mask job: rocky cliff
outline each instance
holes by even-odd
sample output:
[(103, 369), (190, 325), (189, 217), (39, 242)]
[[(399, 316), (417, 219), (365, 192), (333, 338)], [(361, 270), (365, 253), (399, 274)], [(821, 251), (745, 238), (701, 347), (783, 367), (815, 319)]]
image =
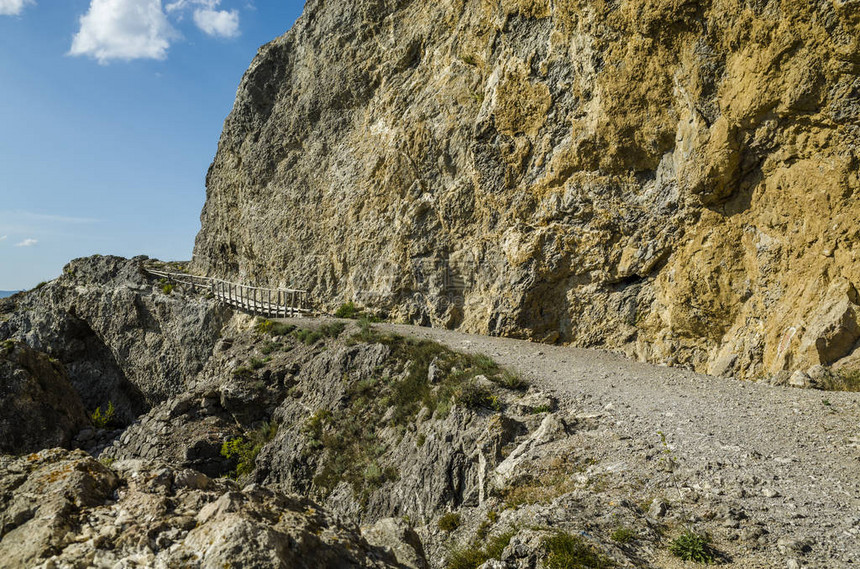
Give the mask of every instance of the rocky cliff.
[(860, 11), (856, 1), (679, 0), (356, 0), (350, 3), (310, 0), (293, 30), (262, 48), (243, 79), (207, 179), (207, 198), (193, 260), (197, 271), (255, 282), (309, 288), (322, 309), (353, 299), (408, 321), (471, 331), (622, 350), (643, 360), (690, 365), (697, 370), (746, 378), (785, 377), (787, 372), (839, 361), (852, 353), (857, 343), (858, 219), (860, 108)]

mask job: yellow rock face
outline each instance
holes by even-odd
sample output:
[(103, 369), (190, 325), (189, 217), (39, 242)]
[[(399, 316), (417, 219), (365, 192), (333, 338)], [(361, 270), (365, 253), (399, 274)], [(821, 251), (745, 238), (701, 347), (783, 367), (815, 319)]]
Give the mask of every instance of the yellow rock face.
[(262, 49), (243, 80), (208, 179), (208, 195), (194, 256), (197, 269), (251, 281), (310, 289), (322, 309), (350, 299), (386, 311), (392, 318), (475, 331), (623, 350), (636, 357), (746, 378), (781, 377), (793, 370), (837, 362), (854, 352), (857, 311), (860, 141), (860, 11), (853, 2), (622, 0), (480, 0), (412, 1), (393, 9), (362, 0), (349, 4), (311, 3), (292, 31)]

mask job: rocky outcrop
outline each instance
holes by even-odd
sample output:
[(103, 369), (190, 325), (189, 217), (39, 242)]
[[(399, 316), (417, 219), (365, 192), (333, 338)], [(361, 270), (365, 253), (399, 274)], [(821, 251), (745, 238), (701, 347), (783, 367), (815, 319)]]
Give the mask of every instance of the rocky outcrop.
[(860, 133), (860, 18), (854, 2), (822, 0), (806, 2), (716, 0), (688, 3), (666, 0), (507, 0), (310, 2), (292, 31), (261, 48), (241, 84), (207, 179), (207, 197), (193, 262), (200, 272), (260, 283), (308, 288), (323, 309), (351, 299), (415, 323), (622, 350), (645, 360), (686, 365), (707, 372), (757, 379), (842, 358), (856, 347), (853, 301), (832, 315), (828, 292), (837, 282), (860, 283), (860, 261), (856, 254), (860, 155), (854, 142)]
[(0, 422), (0, 453), (17, 454), (34, 452), (45, 448), (58, 447), (68, 447), (76, 434), (90, 423), (79, 396), (70, 383), (65, 371), (59, 362), (18, 342), (8, 340), (0, 343)]
[(5, 301), (4, 316), (0, 321), (0, 339), (15, 338), (58, 359), (68, 369), (69, 379), (89, 411), (114, 403), (117, 421), (128, 423), (153, 405), (183, 392), (202, 369), (232, 312), (207, 299), (165, 293), (160, 285), (142, 273), (141, 264), (145, 258), (125, 259), (115, 257), (96, 256), (72, 261), (66, 266), (61, 277), (34, 290)]
[(401, 568), (392, 555), (363, 541), (357, 529), (322, 511), (315, 503), (299, 497), (284, 495), (255, 486), (240, 488), (233, 481), (212, 479), (198, 472), (171, 468), (163, 464), (143, 461), (116, 462), (109, 467), (80, 452), (50, 450), (20, 458), (0, 456), (0, 554), (6, 567), (103, 567), (112, 566), (181, 567), (283, 567), (315, 569), (319, 567), (344, 568)]

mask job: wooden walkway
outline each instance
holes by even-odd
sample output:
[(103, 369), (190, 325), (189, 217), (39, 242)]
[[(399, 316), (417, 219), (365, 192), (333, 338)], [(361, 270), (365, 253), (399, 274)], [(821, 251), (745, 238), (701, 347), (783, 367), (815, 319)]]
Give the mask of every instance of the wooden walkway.
[(254, 287), (210, 277), (202, 277), (184, 273), (170, 272), (145, 266), (142, 269), (149, 275), (166, 280), (166, 284), (177, 285), (196, 291), (211, 293), (213, 297), (221, 303), (256, 316), (271, 318), (299, 317), (311, 313), (308, 290), (274, 289)]

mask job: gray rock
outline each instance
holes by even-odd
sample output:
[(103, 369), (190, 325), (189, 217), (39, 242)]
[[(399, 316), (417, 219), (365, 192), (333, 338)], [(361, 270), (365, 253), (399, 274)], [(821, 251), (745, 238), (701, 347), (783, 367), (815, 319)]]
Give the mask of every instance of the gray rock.
[(812, 380), (809, 375), (800, 370), (796, 370), (789, 378), (788, 383), (791, 387), (806, 388), (811, 387), (813, 384)]
[(148, 408), (184, 391), (207, 361), (220, 334), (232, 312), (202, 298), (167, 295), (141, 272), (142, 257), (129, 260), (110, 256), (95, 256), (72, 261), (65, 268), (62, 276), (40, 288), (21, 295), (7, 320), (0, 322), (0, 339), (15, 338), (58, 359), (67, 368), (70, 381), (80, 396), (86, 409), (105, 408), (110, 401), (115, 405), (117, 421), (129, 423)]
[(0, 342), (0, 452), (17, 454), (33, 452), (52, 447), (68, 447), (77, 433), (81, 431), (82, 440), (92, 439), (94, 435), (92, 429), (86, 429), (90, 424), (90, 419), (85, 411), (80, 398), (72, 386), (63, 365), (43, 353), (38, 352), (19, 342)]
[[(850, 253), (850, 229), (837, 220), (858, 218), (857, 203), (841, 197), (857, 190), (855, 157), (857, 78), (843, 66), (842, 47), (855, 30), (851, 2), (805, 2), (792, 11), (705, 10), (692, 16), (692, 4), (633, 0), (629, 10), (559, 9), (545, 0), (510, 0), (493, 9), (463, 9), (460, 3), (417, 1), (388, 4), (373, 0), (330, 2), (313, 0), (290, 32), (262, 47), (242, 79), (207, 179), (207, 197), (194, 250), (194, 267), (204, 273), (262, 284), (308, 288), (323, 311), (353, 300), (412, 323), (619, 350), (653, 362), (670, 362), (748, 379), (762, 376), (764, 361), (776, 354), (804, 367), (840, 356), (857, 336), (847, 303), (815, 316), (821, 298), (812, 292), (836, 274), (856, 275), (860, 260)], [(740, 31), (759, 25), (778, 31), (780, 45), (808, 46), (777, 67), (767, 58), (748, 58), (734, 65), (735, 56), (760, 49), (755, 35)], [(797, 205), (807, 196), (811, 171), (822, 172), (822, 196), (811, 209)], [(780, 353), (786, 329), (811, 324), (807, 351), (789, 337)], [(666, 31), (639, 16), (644, 12), (672, 23)], [(804, 227), (761, 222), (785, 215)], [(631, 49), (630, 37), (642, 37), (652, 47)], [(817, 145), (810, 123), (831, 142)], [(689, 56), (677, 57), (680, 45), (692, 46)], [(765, 198), (749, 201), (749, 194), (762, 190)], [(754, 180), (755, 164), (769, 165)], [(738, 212), (745, 223), (726, 223)]]
[(410, 569), (428, 569), (429, 567), (420, 539), (415, 530), (401, 519), (385, 518), (368, 527), (362, 528), (362, 536), (373, 546), (391, 550), (399, 563)]
[(662, 500), (656, 499), (650, 504), (648, 511), (648, 516), (653, 519), (659, 519), (664, 517), (668, 511), (669, 507), (667, 503)]
[[(134, 461), (118, 462), (116, 472), (81, 452), (48, 451), (26, 458), (0, 457), (0, 490), (15, 485), (16, 493), (0, 492), (0, 525), (3, 535), (0, 550), (5, 565), (20, 567), (91, 567), (95, 558), (100, 566), (197, 567), (294, 567), (298, 569), (337, 568), (389, 568), (400, 567), (392, 555), (363, 541), (355, 528), (344, 525), (309, 500), (257, 488), (240, 493), (230, 481), (209, 481), (204, 487), (174, 482), (189, 478), (157, 463)], [(121, 483), (123, 491), (113, 494)]]

